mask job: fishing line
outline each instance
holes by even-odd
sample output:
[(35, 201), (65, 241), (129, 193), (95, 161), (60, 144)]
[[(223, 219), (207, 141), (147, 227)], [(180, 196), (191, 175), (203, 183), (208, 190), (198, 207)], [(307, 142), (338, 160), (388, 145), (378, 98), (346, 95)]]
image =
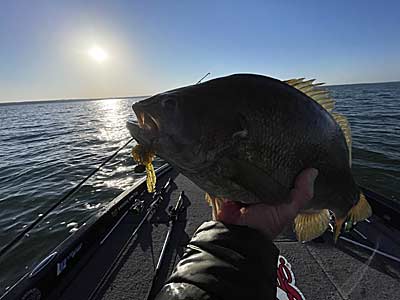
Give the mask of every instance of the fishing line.
[(42, 214), (36, 219), (20, 233), (10, 242), (7, 245), (0, 249), (0, 257), (2, 256), (9, 250), (18, 242), (34, 227), (42, 220), (46, 217), (55, 209), (65, 200), (73, 194), (90, 178), (97, 172), (107, 163), (114, 158), (115, 158), (118, 153), (130, 143), (134, 140), (131, 137), (128, 141), (115, 152), (101, 163), (98, 167), (91, 172), (77, 185), (73, 188), (58, 201), (51, 206), (47, 211)]
[(347, 242), (358, 246), (367, 250), (372, 251), (375, 255), (375, 253), (390, 259), (400, 263), (400, 258), (389, 254), (380, 250), (379, 249), (377, 245), (376, 248), (373, 248), (358, 242), (352, 240), (342, 236), (340, 236), (339, 239), (341, 239)]
[[(346, 299), (348, 299), (350, 295), (356, 288), (364, 277), (367, 272), (368, 272), (370, 264), (375, 256), (375, 254), (379, 252), (378, 247), (379, 249), (379, 241), (375, 246), (375, 248), (370, 248), (373, 252), (369, 257), (366, 263), (363, 264), (361, 268), (359, 268), (357, 272), (354, 273), (342, 284), (341, 289), (344, 295), (341, 295)], [(349, 241), (349, 239), (344, 238), (344, 240)], [(339, 237), (342, 238), (343, 240), (343, 237)]]

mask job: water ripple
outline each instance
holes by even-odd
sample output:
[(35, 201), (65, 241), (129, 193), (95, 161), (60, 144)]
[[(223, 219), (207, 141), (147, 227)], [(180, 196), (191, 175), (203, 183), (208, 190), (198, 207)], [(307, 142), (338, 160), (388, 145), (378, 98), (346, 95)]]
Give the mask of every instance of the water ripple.
[[(0, 248), (6, 244), (70, 190), (124, 143), (129, 136), (125, 124), (133, 102), (140, 99), (115, 99), (109, 100), (43, 103), (0, 106)], [(353, 169), (358, 182), (389, 197), (400, 199), (399, 185), (400, 173), (400, 83), (336, 86), (328, 87), (337, 102), (337, 111), (347, 116), (352, 127), (353, 143)], [(127, 147), (111, 162), (45, 218), (6, 256), (0, 259), (0, 293), (42, 259), (66, 237), (73, 234), (87, 223), (89, 219), (106, 206), (108, 202), (130, 186), (140, 176), (133, 172), (134, 163), (129, 155), (130, 147)], [(161, 165), (162, 161), (156, 160), (156, 166)], [(19, 253), (17, 262), (14, 253)]]

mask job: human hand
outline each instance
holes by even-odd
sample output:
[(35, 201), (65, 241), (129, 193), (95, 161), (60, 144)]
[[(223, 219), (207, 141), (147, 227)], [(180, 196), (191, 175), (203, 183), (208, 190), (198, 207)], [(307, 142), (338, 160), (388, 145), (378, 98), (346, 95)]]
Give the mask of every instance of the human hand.
[(242, 225), (258, 230), (271, 239), (276, 238), (287, 225), (292, 222), (302, 207), (304, 207), (307, 202), (313, 198), (314, 190), (314, 182), (318, 174), (318, 170), (311, 168), (302, 171), (296, 178), (294, 188), (290, 191), (289, 198), (290, 202), (276, 206), (264, 204), (255, 204), (245, 207), (241, 207), (239, 203), (225, 200), (222, 204), (216, 216), (216, 220), (229, 224)]

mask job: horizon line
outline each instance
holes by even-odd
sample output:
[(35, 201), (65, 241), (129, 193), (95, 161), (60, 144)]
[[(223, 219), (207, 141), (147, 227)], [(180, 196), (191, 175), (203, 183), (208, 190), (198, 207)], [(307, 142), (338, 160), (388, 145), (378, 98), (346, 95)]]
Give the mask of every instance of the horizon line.
[[(38, 103), (38, 102), (42, 103), (59, 102), (81, 101), (85, 101), (108, 100), (122, 99), (135, 98), (139, 98), (148, 97), (151, 95), (140, 95), (138, 96), (117, 96), (107, 97), (85, 98), (68, 98), (46, 99), (38, 99), (20, 100), (16, 100), (4, 102), (0, 101), (0, 105), (27, 104)], [(362, 85), (373, 84), (392, 83), (396, 83), (400, 82), (400, 80), (396, 80), (392, 81), (387, 81), (371, 82), (349, 83), (335, 84), (324, 85), (322, 86), (329, 87), (349, 85)]]

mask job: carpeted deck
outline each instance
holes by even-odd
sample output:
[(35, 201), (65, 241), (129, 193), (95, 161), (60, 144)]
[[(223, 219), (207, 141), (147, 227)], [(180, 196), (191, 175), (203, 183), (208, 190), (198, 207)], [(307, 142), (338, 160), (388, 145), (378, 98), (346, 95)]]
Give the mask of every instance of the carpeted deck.
[[(204, 192), (182, 175), (170, 170), (158, 184), (162, 186), (169, 176), (174, 179), (174, 185), (157, 215), (153, 217), (152, 224), (146, 224), (135, 239), (130, 244), (119, 261), (115, 262), (115, 257), (131, 234), (140, 218), (129, 212), (112, 235), (92, 257), (88, 264), (82, 268), (72, 283), (64, 290), (60, 299), (113, 299), (145, 299), (152, 284), (154, 271), (168, 228), (165, 224), (155, 224), (166, 220), (167, 207), (175, 204), (182, 190), (186, 195), (187, 212), (186, 221), (181, 221), (176, 228), (171, 241), (172, 249), (167, 252), (166, 261), (160, 281), (152, 287), (158, 290), (178, 260), (183, 248), (198, 226), (203, 222), (211, 219), (211, 212), (204, 200)], [(295, 277), (292, 281), (307, 299), (400, 299), (400, 263), (394, 261), (360, 248), (340, 239), (335, 246), (332, 242), (332, 237), (327, 233), (319, 241), (303, 244), (295, 241), (292, 231), (288, 230), (274, 241), (291, 266)], [(372, 233), (375, 245), (379, 242), (379, 249), (383, 249), (393, 255), (400, 253), (400, 244), (395, 240), (391, 240), (391, 236), (400, 236), (398, 231), (393, 231), (391, 235), (387, 235), (387, 227), (381, 225), (377, 219), (372, 218), (371, 224), (359, 224), (358, 231)], [(358, 236), (350, 235), (348, 237), (368, 245), (368, 241)], [(113, 269), (106, 278), (104, 275), (111, 265)], [(96, 293), (92, 292), (97, 285)]]

